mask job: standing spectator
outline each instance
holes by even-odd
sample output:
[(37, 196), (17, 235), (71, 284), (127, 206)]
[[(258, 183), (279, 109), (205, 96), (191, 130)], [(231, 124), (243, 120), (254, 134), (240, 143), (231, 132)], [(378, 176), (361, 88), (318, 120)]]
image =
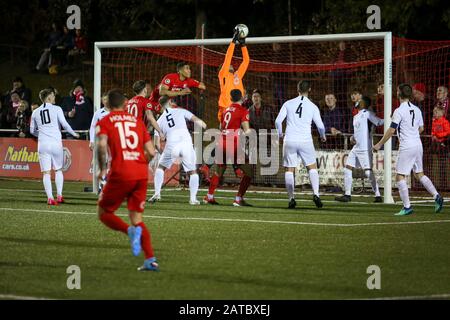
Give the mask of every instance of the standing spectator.
[(325, 128), (327, 134), (331, 134), (332, 136), (328, 138), (325, 143), (324, 148), (335, 149), (343, 149), (344, 143), (344, 138), (341, 133), (347, 133), (349, 132), (348, 128), (350, 116), (349, 112), (345, 108), (341, 106), (337, 106), (337, 99), (333, 93), (329, 93), (325, 95), (325, 108), (323, 114), (323, 121)]
[(18, 108), (16, 111), (16, 127), (19, 131), (18, 133), (18, 137), (23, 138), (24, 138), (29, 134), (30, 124), (31, 115), (28, 102), (24, 100), (21, 100)]
[(428, 103), (426, 100), (426, 88), (425, 84), (421, 83), (415, 83), (413, 86), (413, 96), (412, 103), (414, 104), (422, 111), (424, 123), (424, 133), (426, 134), (430, 134), (430, 130), (432, 122), (432, 114), (431, 110), (428, 109)]
[[(377, 88), (377, 93), (376, 97), (375, 110), (372, 110), (375, 112), (376, 116), (382, 119), (384, 119), (384, 84), (380, 82)], [(392, 96), (391, 101), (391, 106), (392, 112), (400, 105), (399, 100), (394, 96)], [(375, 128), (375, 132), (378, 134), (383, 134), (385, 129), (381, 126), (379, 126)], [(395, 135), (393, 138), (393, 143), (395, 140)]]
[(441, 86), (437, 88), (436, 96), (437, 98), (437, 106), (443, 108), (444, 112), (444, 117), (448, 117), (449, 115), (448, 111), (449, 107), (449, 101), (448, 92), (448, 88), (444, 86)]
[(52, 64), (52, 54), (56, 48), (59, 42), (61, 37), (61, 33), (58, 29), (56, 24), (54, 23), (53, 22), (51, 26), (52, 30), (48, 36), (47, 46), (44, 50), (41, 56), (37, 65), (36, 66), (36, 70), (39, 71), (43, 69), (46, 63), (47, 63), (47, 68), (49, 68)]
[(87, 93), (85, 89), (84, 84), (79, 80), (74, 80), (73, 87), (69, 95), (69, 96), (63, 98), (61, 104), (61, 108), (62, 108), (70, 126), (75, 130), (89, 130), (91, 121), (93, 116), (93, 104), (91, 98), (87, 97)]
[(351, 95), (351, 100), (353, 104), (351, 110), (352, 116), (354, 116), (359, 112), (358, 110), (358, 106), (362, 98), (362, 91), (360, 88), (356, 87), (352, 90)]
[(252, 103), (249, 108), (250, 123), (250, 127), (254, 129), (259, 133), (259, 129), (264, 129), (271, 130), (274, 126), (274, 117), (275, 111), (272, 107), (268, 105), (264, 105), (262, 100), (261, 93), (258, 89), (254, 89), (252, 93), (251, 100)]
[(448, 173), (450, 169), (449, 155), (450, 123), (444, 116), (445, 112), (444, 108), (436, 106), (433, 111), (432, 131), (431, 132), (432, 136), (431, 151), (432, 167), (431, 165), (433, 175), (437, 185), (444, 187), (448, 184)]
[(19, 107), (21, 102), (20, 95), (16, 92), (11, 92), (10, 97), (10, 101), (7, 105), (7, 114), (6, 118), (7, 124), (7, 128), (12, 129), (16, 129), (17, 117), (17, 111)]
[(9, 104), (11, 100), (11, 96), (13, 92), (18, 94), (20, 99), (20, 100), (24, 100), (28, 102), (30, 105), (31, 101), (31, 90), (27, 88), (26, 87), (21, 77), (17, 77), (13, 79), (12, 84), (12, 89), (6, 93), (4, 102), (6, 103), (4, 104)]

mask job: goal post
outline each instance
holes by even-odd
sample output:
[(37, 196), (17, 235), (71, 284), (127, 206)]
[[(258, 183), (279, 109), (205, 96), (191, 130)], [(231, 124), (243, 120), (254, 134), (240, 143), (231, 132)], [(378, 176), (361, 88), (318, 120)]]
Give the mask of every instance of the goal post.
[[(360, 33), (317, 35), (289, 36), (267, 37), (250, 37), (245, 40), (248, 45), (251, 61), (250, 65), (254, 62), (252, 55), (252, 45), (298, 44), (315, 42), (320, 43), (326, 42), (351, 41), (376, 40), (381, 41), (384, 54), (382, 58), (383, 62), (384, 102), (384, 132), (389, 128), (389, 121), (392, 111), (392, 36), (390, 32), (372, 32), (368, 33)], [(231, 38), (226, 38), (222, 39), (193, 39), (142, 41), (127, 41), (95, 42), (94, 47), (94, 105), (96, 110), (101, 106), (101, 93), (110, 87), (104, 85), (102, 78), (102, 67), (103, 51), (111, 49), (116, 49), (133, 48), (137, 49), (154, 48), (173, 48), (182, 47), (205, 48), (206, 52), (208, 48), (220, 46), (225, 47), (230, 43)], [(392, 145), (390, 141), (384, 145), (384, 203), (393, 203), (392, 190)], [(286, 68), (286, 63), (282, 63), (274, 62), (268, 72), (283, 72), (282, 68)], [(93, 181), (93, 190), (96, 191), (98, 183), (96, 173), (97, 169), (96, 156), (96, 152), (94, 152)], [(332, 70), (334, 67), (329, 63), (317, 69), (319, 73), (322, 70)], [(212, 68), (217, 68), (218, 63), (216, 58), (213, 62), (205, 62)], [(295, 66), (289, 67), (294, 72), (299, 72), (307, 67), (307, 64), (301, 65), (303, 69), (295, 68)], [(257, 60), (258, 65), (263, 67), (272, 62)], [(171, 70), (154, 76), (160, 79), (167, 73), (175, 71)], [(203, 71), (203, 50), (199, 60)], [(217, 100), (218, 97), (208, 94), (210, 99)], [(247, 89), (250, 88), (244, 76), (244, 83)], [(134, 72), (134, 74), (144, 74), (149, 70), (141, 73)], [(295, 46), (293, 50), (302, 50)], [(218, 82), (217, 77), (210, 77)], [(206, 83), (207, 88), (211, 83)], [(135, 61), (138, 65), (141, 61)], [(157, 82), (151, 84), (157, 86)], [(122, 65), (121, 68), (128, 67)], [(277, 106), (278, 110), (282, 106)], [(311, 65), (313, 70), (314, 65)]]

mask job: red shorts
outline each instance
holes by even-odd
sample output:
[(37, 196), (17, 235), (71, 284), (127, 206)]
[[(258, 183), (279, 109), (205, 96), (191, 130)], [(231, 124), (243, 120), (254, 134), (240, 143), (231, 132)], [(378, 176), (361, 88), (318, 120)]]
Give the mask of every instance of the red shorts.
[(241, 148), (244, 146), (240, 146), (237, 137), (229, 137), (228, 138), (223, 137), (219, 142), (217, 146), (216, 157), (216, 164), (220, 167), (226, 167), (227, 164), (242, 164), (247, 163), (247, 158), (245, 154), (245, 149)]
[(127, 200), (127, 207), (129, 211), (143, 212), (146, 201), (147, 185), (148, 179), (143, 179), (139, 180), (119, 181), (108, 181), (103, 189), (97, 204), (107, 212), (115, 212), (121, 205), (126, 198)]

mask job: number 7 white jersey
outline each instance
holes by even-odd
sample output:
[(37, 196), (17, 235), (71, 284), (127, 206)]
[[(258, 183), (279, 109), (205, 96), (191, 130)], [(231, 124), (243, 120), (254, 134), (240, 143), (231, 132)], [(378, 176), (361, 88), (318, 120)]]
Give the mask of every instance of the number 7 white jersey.
[[(188, 141), (192, 144), (191, 136), (187, 128), (186, 124), (186, 120), (190, 121), (194, 115), (186, 109), (180, 108), (172, 108), (168, 107), (161, 114), (157, 121), (158, 124), (162, 132), (166, 137), (166, 143), (171, 144), (183, 141)], [(157, 131), (154, 135), (158, 136)]]
[(60, 106), (54, 105), (49, 103), (45, 103), (33, 111), (31, 119), (30, 128), (30, 133), (37, 137), (39, 144), (44, 143), (62, 143), (62, 138), (60, 128), (63, 128), (73, 136), (77, 135), (76, 134), (67, 122), (65, 118), (62, 110)]
[(283, 105), (277, 117), (275, 122), (278, 133), (281, 137), (282, 129), (282, 123), (286, 117), (287, 121), (285, 133), (285, 141), (302, 141), (307, 142), (312, 141), (311, 124), (314, 120), (314, 122), (321, 136), (325, 136), (325, 130), (318, 107), (306, 96), (299, 96), (295, 98), (287, 101)]
[(397, 126), (397, 134), (399, 138), (400, 144), (400, 149), (405, 149), (410, 148), (416, 146), (421, 143), (419, 128), (424, 126), (424, 124), (421, 110), (416, 106), (410, 102), (403, 102), (394, 112), (392, 118), (392, 123), (395, 123)]

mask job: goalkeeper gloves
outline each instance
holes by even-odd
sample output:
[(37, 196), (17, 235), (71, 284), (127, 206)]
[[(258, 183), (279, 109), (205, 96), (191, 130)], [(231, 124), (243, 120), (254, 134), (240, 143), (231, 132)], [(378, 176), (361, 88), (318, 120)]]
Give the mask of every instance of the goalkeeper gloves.
[(232, 41), (236, 44), (240, 43), (239, 42), (239, 30), (240, 29), (236, 28), (235, 27)]

